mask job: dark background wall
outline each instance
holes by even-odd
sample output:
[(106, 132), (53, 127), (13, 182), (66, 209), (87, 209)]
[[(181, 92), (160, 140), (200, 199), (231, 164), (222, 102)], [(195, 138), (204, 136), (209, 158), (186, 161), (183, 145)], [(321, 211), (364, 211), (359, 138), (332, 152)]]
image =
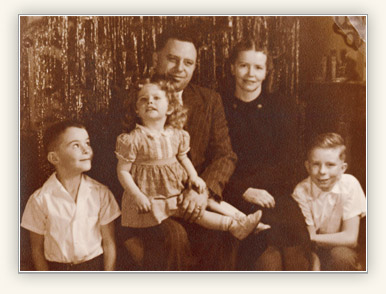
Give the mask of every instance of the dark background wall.
[[(196, 35), (199, 42), (198, 55), (198, 65), (192, 81), (210, 88), (217, 89), (225, 76), (225, 63), (231, 47), (241, 38), (255, 36), (273, 52), (275, 66), (270, 81), (271, 88), (280, 90), (297, 104), (299, 66), (298, 62), (299, 38), (299, 20), (295, 17), (171, 17), (132, 16), (122, 17), (62, 17), (21, 17), (20, 65), (21, 181), (21, 202), (45, 181), (52, 170), (45, 157), (42, 144), (43, 131), (46, 126), (59, 119), (68, 118), (76, 118), (85, 121), (88, 126), (95, 153), (94, 168), (106, 157), (114, 156), (105, 144), (108, 136), (112, 136), (109, 143), (115, 144), (114, 132), (120, 132), (119, 127), (110, 125), (122, 114), (122, 106), (132, 82), (137, 77), (147, 73), (151, 70), (151, 58), (156, 46), (156, 37), (170, 26), (190, 27)], [(113, 180), (107, 168), (99, 170), (94, 176), (109, 185)]]
[[(345, 139), (347, 143), (349, 168), (347, 172), (356, 176), (365, 190), (366, 186), (366, 47), (366, 23), (364, 17), (344, 17), (300, 17), (300, 24), (301, 29), (300, 38), (300, 60), (301, 68), (299, 76), (300, 80), (299, 91), (300, 100), (304, 107), (305, 123), (303, 129), (305, 143), (314, 135), (318, 133), (332, 131), (340, 133)], [(332, 72), (332, 56), (336, 56), (336, 63), (335, 76)], [(356, 31), (351, 24), (356, 25)]]

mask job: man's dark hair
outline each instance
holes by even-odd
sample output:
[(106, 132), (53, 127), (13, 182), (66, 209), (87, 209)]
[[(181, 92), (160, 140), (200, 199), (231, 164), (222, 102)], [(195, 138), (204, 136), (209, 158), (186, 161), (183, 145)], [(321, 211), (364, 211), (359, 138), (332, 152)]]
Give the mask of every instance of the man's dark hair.
[(157, 46), (156, 51), (158, 51), (162, 50), (165, 46), (169, 39), (175, 39), (181, 41), (193, 43), (194, 47), (195, 45), (196, 51), (198, 48), (196, 36), (197, 34), (193, 28), (171, 27), (173, 28), (165, 28), (163, 32), (157, 37)]
[(68, 128), (73, 127), (85, 129), (87, 128), (80, 122), (75, 120), (65, 120), (53, 124), (48, 127), (45, 131), (43, 137), (43, 143), (46, 153), (48, 153), (54, 150), (56, 144), (59, 138)]

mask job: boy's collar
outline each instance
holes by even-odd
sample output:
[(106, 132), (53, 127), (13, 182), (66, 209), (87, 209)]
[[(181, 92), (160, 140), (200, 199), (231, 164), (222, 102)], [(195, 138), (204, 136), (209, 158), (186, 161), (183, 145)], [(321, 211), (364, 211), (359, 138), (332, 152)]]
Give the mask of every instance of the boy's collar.
[(178, 92), (176, 92), (176, 94), (178, 99), (181, 105), (183, 105), (183, 99), (182, 98), (183, 90), (182, 90)]
[[(58, 191), (58, 189), (62, 190), (62, 192), (72, 198), (66, 189), (57, 177), (57, 172), (55, 171), (48, 179), (44, 184), (42, 188), (42, 192), (44, 193), (46, 192), (50, 193), (54, 192), (55, 193), (51, 195), (55, 195)], [(78, 192), (78, 195), (80, 195), (79, 191), (85, 188), (84, 184), (85, 185), (87, 181), (85, 181), (87, 176), (83, 173), (82, 172), (81, 177), (80, 184)]]
[(339, 184), (341, 180), (338, 180), (334, 185), (330, 191), (324, 191), (317, 186), (311, 179), (311, 177), (309, 177), (309, 180), (311, 184), (311, 194), (312, 198), (316, 199), (317, 198), (322, 194), (328, 194), (330, 193), (335, 194), (339, 194), (343, 193), (343, 191), (341, 185)]

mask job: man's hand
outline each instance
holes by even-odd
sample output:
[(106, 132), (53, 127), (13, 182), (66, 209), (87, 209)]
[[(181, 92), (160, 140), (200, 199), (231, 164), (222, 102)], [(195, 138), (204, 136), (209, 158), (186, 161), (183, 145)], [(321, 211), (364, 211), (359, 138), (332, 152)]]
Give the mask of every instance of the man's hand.
[(199, 194), (195, 191), (191, 189), (187, 189), (189, 190), (185, 190), (183, 199), (182, 203), (183, 219), (189, 222), (193, 222), (195, 221), (202, 216), (206, 208), (208, 199), (208, 194), (206, 190), (205, 189), (204, 193)]
[(248, 202), (267, 208), (271, 208), (275, 207), (275, 201), (273, 196), (269, 194), (266, 190), (253, 188), (248, 188), (243, 195), (243, 199), (247, 201)]

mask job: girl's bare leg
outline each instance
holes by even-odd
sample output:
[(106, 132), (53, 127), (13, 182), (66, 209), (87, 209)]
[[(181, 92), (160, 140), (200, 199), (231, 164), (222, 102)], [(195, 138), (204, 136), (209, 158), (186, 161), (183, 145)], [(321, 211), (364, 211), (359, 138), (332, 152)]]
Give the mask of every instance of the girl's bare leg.
[(235, 207), (228, 203), (224, 201), (218, 202), (212, 199), (209, 199), (208, 202), (208, 207), (212, 210), (221, 214), (235, 218), (242, 216), (246, 216), (246, 215)]

